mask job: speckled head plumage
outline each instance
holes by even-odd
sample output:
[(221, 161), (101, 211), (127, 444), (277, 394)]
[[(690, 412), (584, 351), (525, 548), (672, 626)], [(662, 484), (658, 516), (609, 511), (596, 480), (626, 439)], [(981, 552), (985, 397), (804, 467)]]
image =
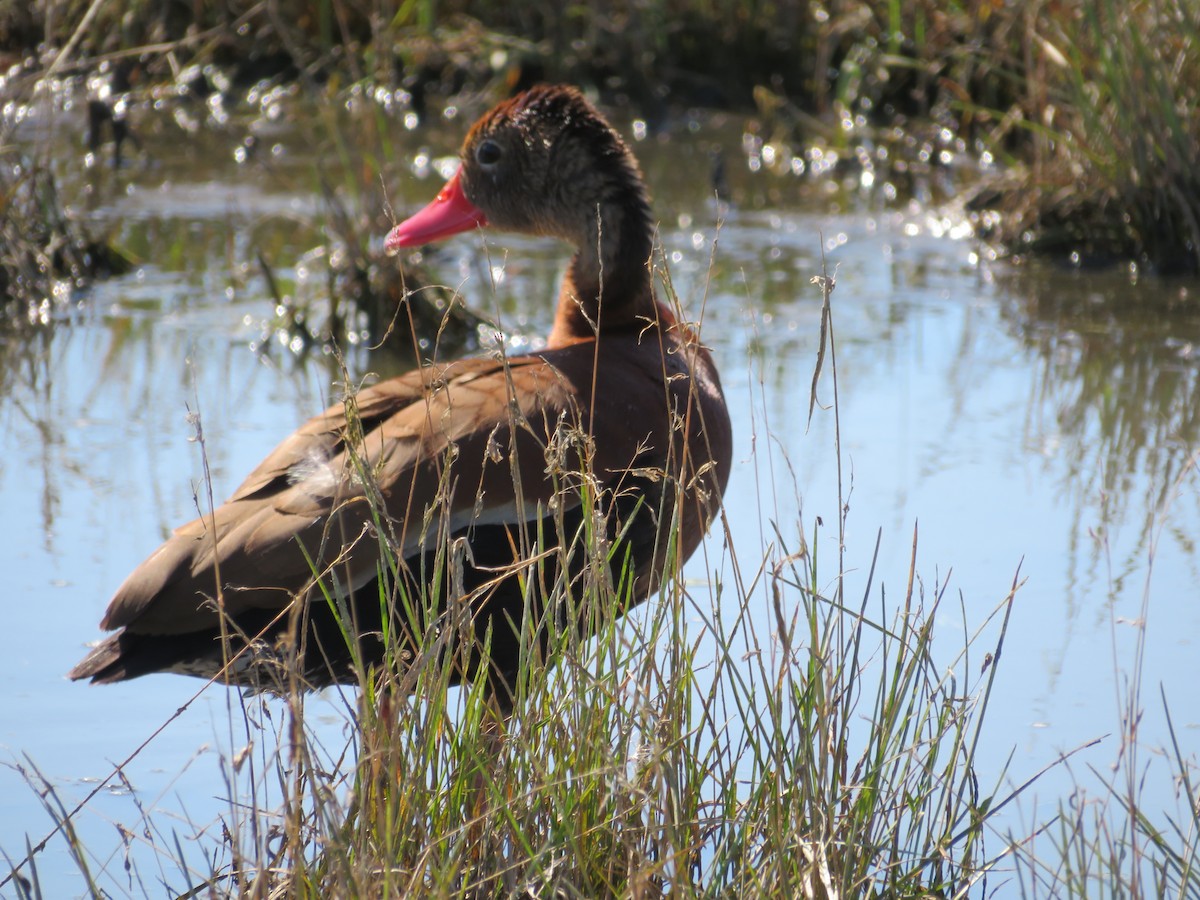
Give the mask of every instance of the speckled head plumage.
[(654, 231), (648, 198), (637, 162), (623, 140), (576, 88), (557, 85), (538, 85), (493, 108), (471, 128), (461, 148), (461, 166), (433, 202), (392, 229), (384, 244), (390, 250), (419, 245), (482, 226), (561, 238), (577, 249), (563, 281), (550, 344), (589, 337), (602, 327), (635, 326), (640, 322), (669, 314), (655, 305), (649, 267)]
[(498, 228), (560, 237), (582, 246), (594, 239), (597, 210), (615, 220), (604, 224), (616, 229), (619, 219), (650, 231), (649, 205), (638, 164), (619, 135), (576, 88), (557, 85), (538, 85), (500, 105), (474, 125), (462, 145), (461, 183), (466, 197), (486, 214), (488, 223)]

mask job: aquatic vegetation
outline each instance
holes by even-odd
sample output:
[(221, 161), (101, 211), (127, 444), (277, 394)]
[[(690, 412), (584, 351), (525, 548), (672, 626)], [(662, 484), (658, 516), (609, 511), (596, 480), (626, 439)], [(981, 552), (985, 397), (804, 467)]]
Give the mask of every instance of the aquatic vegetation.
[(1193, 4), (1184, 0), (1152, 0), (1128, 4), (1107, 0), (1070, 6), (1064, 13), (1049, 5), (1038, 7), (1030, 50), (1040, 62), (1026, 73), (1028, 97), (1012, 123), (1029, 133), (1028, 144), (1015, 155), (1018, 177), (1007, 182), (990, 205), (1003, 214), (995, 233), (1016, 253), (1049, 253), (1085, 266), (1127, 261), (1158, 273), (1200, 272), (1200, 56), (1200, 22)]
[[(829, 560), (815, 558), (821, 522), (778, 531), (760, 559), (737, 558), (731, 534), (715, 534), (702, 549), (709, 570), (727, 555), (729, 582), (696, 582), (674, 573), (655, 602), (632, 612), (624, 629), (598, 614), (595, 640), (583, 641), (573, 627), (552, 633), (546, 652), (558, 665), (548, 668), (531, 652), (517, 675), (513, 716), (501, 723), (487, 700), (484, 668), (458, 692), (445, 691), (457, 668), (436, 628), (396, 649), (409, 659), (402, 681), (362, 668), (355, 697), (343, 697), (344, 744), (326, 742), (302, 691), (283, 687), (281, 698), (245, 697), (230, 704), (230, 731), (244, 741), (223, 760), (230, 804), (194, 857), (153, 818), (128, 833), (155, 848), (175, 890), (243, 896), (622, 896), (626, 895), (820, 897), (932, 893), (957, 897), (982, 888), (1013, 847), (988, 835), (988, 821), (1016, 794), (981, 780), (973, 762), (986, 737), (983, 725), (1018, 583), (999, 589), (994, 614), (946, 657), (935, 643), (935, 620), (946, 611), (947, 584), (925, 587), (910, 565), (894, 602), (876, 577), (873, 550), (860, 563), (850, 549)], [(97, 892), (114, 873), (93, 866), (75, 841), (70, 809), (33, 765), (22, 770), (61, 828), (84, 877)], [(609, 611), (629, 602), (629, 580), (603, 577), (604, 563), (580, 583), (562, 581), (563, 600)], [(584, 528), (576, 552), (606, 563), (612, 550), (604, 533)], [(397, 564), (387, 528), (373, 532), (392, 572)], [(13, 858), (30, 896), (37, 890), (36, 867)], [(833, 345), (822, 355), (822, 386), (837, 375)], [(562, 470), (588, 495), (590, 472)], [(148, 874), (132, 871), (131, 884), (145, 884)], [(845, 519), (833, 526), (845, 546)]]
[(128, 258), (107, 241), (90, 236), (87, 229), (64, 209), (52, 170), (33, 159), (16, 153), (0, 153), (0, 297), (5, 298), (0, 313), (0, 325), (48, 324), (68, 308), (75, 290), (95, 279), (127, 271), (130, 265)]
[[(1189, 0), (1041, 2), (1016, 6), (991, 2), (863, 0), (845, 4), (676, 0), (575, 4), (570, 15), (474, 0), (405, 3), (389, 19), (345, 2), (202, 7), (198, 19), (171, 11), (156, 16), (133, 0), (92, 10), (77, 0), (59, 0), (9, 18), (0, 45), (29, 53), (32, 33), (47, 35), (39, 63), (63, 78), (108, 68), (132, 84), (171, 82), (175, 92), (205, 99), (292, 83), (335, 93), (349, 88), (349, 103), (372, 103), (412, 127), (429, 117), (435, 97), (454, 107), (460, 97), (517, 90), (541, 79), (573, 81), (625, 99), (653, 130), (686, 105), (757, 111), (756, 134), (802, 160), (813, 141), (894, 174), (967, 162), (989, 170), (1001, 161), (1012, 178), (985, 185), (973, 203), (978, 230), (1016, 254), (1047, 253), (1088, 265), (1128, 260), (1163, 273), (1200, 269), (1200, 190), (1196, 182), (1200, 27)], [(85, 12), (104, 27), (74, 30)], [(120, 32), (124, 48), (110, 46)]]

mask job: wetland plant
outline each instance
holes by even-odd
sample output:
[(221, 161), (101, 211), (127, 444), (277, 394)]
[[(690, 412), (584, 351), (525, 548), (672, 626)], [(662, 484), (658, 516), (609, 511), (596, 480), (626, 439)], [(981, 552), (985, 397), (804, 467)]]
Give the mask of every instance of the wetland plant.
[[(454, 693), (445, 687), (463, 671), (436, 628), (394, 648), (407, 659), (400, 679), (385, 666), (357, 670), (357, 687), (332, 698), (344, 717), (341, 742), (331, 743), (299, 682), (280, 681), (276, 696), (229, 694), (230, 742), (223, 763), (228, 811), (202, 835), (200, 857), (145, 810), (122, 833), (160, 856), (193, 895), (262, 897), (387, 896), (479, 897), (538, 896), (964, 896), (982, 890), (1013, 847), (1005, 838), (989, 851), (988, 820), (1014, 796), (980, 783), (974, 760), (1017, 584), (1000, 600), (989, 627), (952, 642), (961, 648), (944, 659), (933, 623), (948, 604), (946, 583), (927, 588), (910, 565), (898, 601), (876, 582), (873, 552), (856, 573), (847, 562), (844, 515), (837, 516), (835, 558), (818, 560), (816, 548), (831, 543), (822, 523), (775, 530), (771, 544), (750, 557), (729, 531), (711, 536), (701, 552), (705, 571), (727, 573), (693, 582), (675, 571), (655, 599), (618, 622), (608, 613), (629, 603), (628, 579), (596, 577), (558, 585), (571, 612), (584, 605), (597, 615), (594, 640), (584, 641), (574, 627), (552, 631), (544, 655), (523, 654), (511, 716), (501, 717), (488, 698), (485, 667)], [(84, 801), (71, 810), (32, 768), (26, 770), (69, 843)], [(577, 542), (534, 542), (608, 563), (612, 548), (603, 531), (586, 528)], [(74, 855), (94, 893), (119, 875), (89, 864), (85, 847)], [(43, 840), (18, 867), (24, 896), (37, 892), (35, 861)], [(388, 572), (401, 577), (383, 518), (374, 532)], [(827, 372), (837, 373), (826, 283)], [(587, 504), (587, 467), (561, 475), (575, 479)], [(453, 578), (454, 546), (439, 549)], [(326, 582), (326, 600), (337, 610), (337, 587)], [(126, 877), (131, 893), (144, 883), (136, 871)], [(584, 567), (595, 576), (610, 570), (607, 564)]]

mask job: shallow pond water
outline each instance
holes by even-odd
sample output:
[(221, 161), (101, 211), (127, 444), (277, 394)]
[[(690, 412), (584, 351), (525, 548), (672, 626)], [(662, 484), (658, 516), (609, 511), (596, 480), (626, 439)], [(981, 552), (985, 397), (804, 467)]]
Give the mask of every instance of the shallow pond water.
[[(1008, 782), (1017, 783), (1090, 738), (1105, 738), (1038, 782), (1004, 820), (1018, 835), (1050, 817), (1091, 765), (1105, 772), (1121, 750), (1118, 697), (1133, 676), (1138, 629), (1145, 627), (1141, 743), (1155, 749), (1168, 741), (1160, 685), (1185, 754), (1197, 747), (1200, 696), (1193, 688), (1200, 623), (1200, 475), (1200, 284), (995, 264), (951, 222), (917, 207), (882, 212), (874, 203), (828, 196), (817, 182), (729, 168), (735, 205), (719, 211), (708, 197), (709, 152), (716, 143), (737, 147), (741, 124), (734, 120), (636, 142), (662, 220), (661, 236), (680, 298), (698, 319), (720, 366), (738, 437), (726, 507), (738, 559), (756, 564), (777, 528), (789, 540), (803, 530), (826, 561), (836, 558), (838, 503), (833, 411), (807, 412), (819, 329), (820, 294), (810, 282), (825, 255), (838, 280), (833, 300), (841, 439), (849, 499), (846, 545), (850, 595), (862, 594), (877, 533), (882, 536), (875, 578), (895, 605), (905, 590), (915, 528), (920, 530), (915, 567), (928, 593), (950, 584), (937, 616), (948, 660), (1021, 578), (985, 732), (981, 779), (994, 781), (1010, 754)], [(28, 780), (35, 765), (69, 810), (193, 696), (200, 683), (167, 675), (99, 689), (70, 683), (62, 676), (86, 649), (113, 588), (205, 497), (203, 451), (218, 500), (291, 429), (337, 396), (338, 367), (320, 351), (299, 357), (273, 336), (274, 304), (253, 255), (262, 250), (291, 289), (320, 233), (313, 225), (315, 143), (301, 122), (274, 125), (260, 161), (235, 163), (228, 134), (149, 133), (138, 163), (118, 174), (96, 167), (89, 209), (143, 259), (133, 273), (95, 286), (50, 327), (0, 336), (0, 569), (8, 574), (0, 671), (0, 851), (16, 860), (54, 824)], [(229, 726), (234, 694), (213, 687), (166, 727), (76, 819), (92, 872), (115, 896), (186, 888), (170, 832), (186, 847), (228, 807), (219, 761), (246, 742)], [(432, 271), (500, 321), (518, 342), (545, 330), (563, 252), (555, 245), (498, 235), (457, 238), (427, 260)], [(398, 165), (390, 202), (402, 210), (433, 195), (440, 183), (436, 160), (453, 152), (462, 121), (427, 132), (392, 134), (395, 159), (431, 158), (421, 177)], [(80, 893), (84, 882), (60, 837), (37, 860), (47, 895)], [(1149, 753), (1145, 800), (1152, 810), (1177, 801), (1166, 762)], [(347, 356), (352, 374), (393, 372), (397, 364), (356, 347)], [(153, 814), (156, 840), (137, 838), (140, 809)], [(728, 553), (716, 535), (708, 563), (728, 567)], [(701, 586), (709, 576), (699, 553), (687, 575)], [(327, 718), (334, 733), (343, 729), (334, 697)], [(828, 360), (820, 400), (833, 400)], [(124, 869), (127, 853), (139, 861), (137, 882)]]

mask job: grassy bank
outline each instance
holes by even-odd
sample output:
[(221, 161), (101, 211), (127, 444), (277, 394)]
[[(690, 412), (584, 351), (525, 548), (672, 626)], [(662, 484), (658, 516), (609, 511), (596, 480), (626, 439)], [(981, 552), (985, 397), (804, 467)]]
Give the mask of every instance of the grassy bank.
[(1103, 0), (1053, 15), (1049, 3), (1039, 11), (1029, 53), (1036, 63), (1028, 74), (1023, 116), (1012, 124), (1029, 135), (1013, 154), (1017, 178), (1002, 190), (993, 206), (1001, 215), (997, 234), (1013, 250), (1069, 258), (1080, 266), (1126, 261), (1162, 274), (1200, 272), (1200, 54), (1200, 18), (1194, 4), (1183, 0), (1153, 0), (1129, 4)]
[(836, 3), (645, 0), (530, 8), (473, 0), (364, 5), (335, 0), (314, 4), (151, 5), (133, 1), (104, 4), (58, 0), (41, 5), (9, 5), (0, 19), (0, 55), (13, 64), (6, 87), (19, 95), (47, 73), (66, 78), (101, 73), (116, 93), (163, 82), (199, 98), (273, 81), (296, 81), (336, 93), (350, 84), (395, 114), (427, 114), (465, 91), (498, 94), (544, 79), (579, 82), (660, 125), (683, 105), (746, 111), (769, 139), (787, 144), (800, 156), (813, 144), (833, 143), (883, 171), (1000, 161), (1007, 175), (975, 193), (977, 228), (1013, 253), (1049, 254), (1081, 265), (1126, 262), (1164, 273), (1200, 271), (1200, 195), (1196, 181), (1200, 127), (1200, 21), (1190, 0), (1036, 2), (1017, 6), (981, 0), (904, 3), (887, 0)]

